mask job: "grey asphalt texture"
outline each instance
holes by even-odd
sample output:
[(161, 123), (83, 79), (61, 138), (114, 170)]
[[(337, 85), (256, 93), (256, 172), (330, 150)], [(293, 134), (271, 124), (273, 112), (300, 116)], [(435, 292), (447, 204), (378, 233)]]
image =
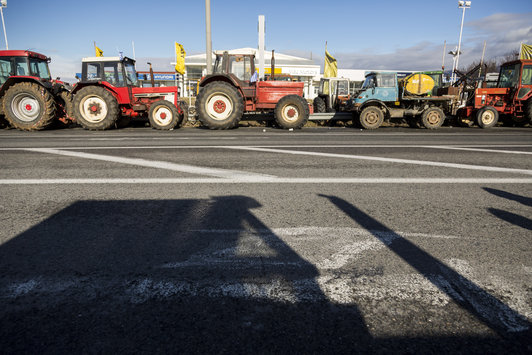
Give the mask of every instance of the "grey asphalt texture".
[(0, 353), (407, 353), (532, 353), (532, 128), (443, 128), (436, 131), (390, 127), (368, 132), (350, 128), (308, 128), (292, 131), (258, 127), (221, 131), (188, 128), (165, 132), (140, 127), (92, 133), (78, 128), (38, 132), (0, 131)]

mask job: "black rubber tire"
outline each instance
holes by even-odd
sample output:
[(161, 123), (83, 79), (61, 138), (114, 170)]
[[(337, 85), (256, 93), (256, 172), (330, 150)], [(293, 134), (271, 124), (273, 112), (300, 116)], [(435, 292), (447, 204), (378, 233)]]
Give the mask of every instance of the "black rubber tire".
[(173, 130), (181, 121), (181, 117), (175, 105), (168, 101), (163, 99), (161, 99), (151, 104), (148, 114), (149, 121), (152, 128), (160, 130)]
[(310, 113), (308, 104), (306, 100), (300, 96), (296, 95), (287, 95), (280, 99), (276, 105), (274, 111), (275, 120), (279, 127), (286, 129), (297, 129), (303, 127), (308, 121)]
[(436, 129), (441, 127), (445, 120), (445, 114), (441, 108), (433, 106), (434, 107), (430, 107), (423, 112), (421, 116), (421, 123), (425, 128), (430, 129)]
[[(74, 108), (74, 115), (77, 121), (84, 129), (91, 130), (104, 130), (114, 128), (119, 115), (119, 110), (117, 101), (115, 98), (109, 91), (102, 87), (96, 86), (86, 86), (78, 91), (74, 96), (73, 104)], [(97, 117), (103, 109), (107, 110), (106, 115), (99, 117)], [(89, 107), (91, 103), (95, 110), (94, 113), (90, 112)]]
[(476, 121), (479, 127), (484, 128), (489, 128), (495, 126), (497, 123), (499, 118), (499, 114), (497, 110), (494, 108), (490, 106), (485, 106), (478, 110), (476, 114)]
[(70, 120), (75, 120), (74, 116), (73, 107), (73, 98), (72, 94), (68, 91), (61, 91), (57, 100), (62, 107), (65, 113)]
[(54, 98), (48, 90), (39, 84), (28, 82), (23, 82), (14, 85), (9, 88), (5, 94), (3, 100), (3, 108), (6, 119), (12, 127), (20, 130), (31, 131), (44, 129), (52, 123), (56, 115), (56, 106)]
[(364, 108), (361, 112), (359, 116), (359, 122), (362, 127), (369, 130), (379, 128), (382, 124), (384, 120), (384, 113), (379, 107), (375, 106), (369, 106)]
[(313, 102), (314, 110), (315, 113), (325, 113), (326, 111), (326, 105), (324, 99), (318, 96), (319, 97), (314, 98)]
[(243, 98), (235, 87), (225, 82), (211, 82), (201, 89), (197, 97), (195, 106), (198, 117), (201, 123), (205, 126), (211, 129), (228, 129), (237, 127), (243, 115), (244, 107)]
[(526, 102), (524, 106), (524, 112), (525, 116), (527, 119), (527, 123), (528, 123), (532, 124), (532, 97), (530, 97)]
[(180, 100), (178, 103), (180, 107), (183, 112), (184, 113), (180, 115), (181, 119), (180, 120), (180, 126), (184, 125), (189, 120), (188, 116), (189, 118), (188, 112), (189, 114), (189, 106), (187, 102), (183, 100)]

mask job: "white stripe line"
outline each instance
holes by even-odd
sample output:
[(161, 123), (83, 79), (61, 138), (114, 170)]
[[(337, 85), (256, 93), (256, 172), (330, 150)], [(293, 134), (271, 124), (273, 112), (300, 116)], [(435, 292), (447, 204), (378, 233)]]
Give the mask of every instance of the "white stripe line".
[(473, 151), (478, 152), (500, 153), (511, 154), (520, 154), (531, 155), (532, 153), (532, 152), (520, 151), (499, 150), (489, 149), (469, 148), (463, 147), (441, 146), (424, 146), (424, 148), (451, 150)]
[[(247, 145), (242, 147), (265, 148), (430, 148), (439, 149), (454, 148), (458, 149), (470, 147), (473, 148), (478, 147), (501, 148), (531, 148), (532, 145), (520, 144), (509, 144), (499, 145), (495, 144), (483, 145), (458, 145), (454, 146), (450, 145), (442, 146), (410, 145), (383, 145), (377, 144), (373, 145), (363, 144), (352, 144), (316, 145), (317, 144), (308, 145), (295, 144), (289, 145), (264, 145)], [(82, 146), (60, 147), (37, 147), (33, 149), (79, 150), (123, 150), (146, 149), (223, 149), (235, 147), (234, 145), (229, 146), (213, 145), (154, 145), (148, 146)], [(5, 148), (0, 148), (0, 151), (14, 151), (27, 150), (28, 148), (7, 147)], [(492, 150), (495, 152), (506, 152), (504, 151)]]
[(403, 164), (409, 164), (431, 166), (445, 167), (462, 169), (488, 171), (495, 172), (516, 173), (532, 175), (532, 170), (495, 167), (487, 166), (440, 162), (405, 159), (391, 158), (357, 155), (353, 155), (330, 153), (314, 152), (304, 151), (286, 150), (265, 148), (234, 146), (228, 146), (229, 149), (258, 151), (265, 152), (298, 155), (305, 155), (325, 157), (340, 158), (375, 161), (400, 163)]
[(87, 153), (44, 148), (28, 148), (22, 150), (44, 153), (55, 154), (65, 156), (88, 159), (120, 163), (124, 164), (147, 167), (181, 172), (193, 174), (212, 176), (230, 179), (241, 179), (262, 180), (272, 178), (275, 176), (270, 175), (231, 170), (213, 168), (209, 168), (159, 161), (149, 161), (144, 159), (134, 158), (129, 158)]
[(0, 185), (45, 185), (58, 184), (62, 185), (67, 184), (254, 184), (258, 183), (275, 184), (383, 184), (489, 184), (532, 184), (532, 178), (318, 178), (286, 178), (274, 177), (270, 178), (249, 176), (248, 178), (240, 177), (231, 179), (217, 178), (89, 178), (79, 179), (75, 178), (67, 179), (62, 178), (58, 179), (0, 179)]

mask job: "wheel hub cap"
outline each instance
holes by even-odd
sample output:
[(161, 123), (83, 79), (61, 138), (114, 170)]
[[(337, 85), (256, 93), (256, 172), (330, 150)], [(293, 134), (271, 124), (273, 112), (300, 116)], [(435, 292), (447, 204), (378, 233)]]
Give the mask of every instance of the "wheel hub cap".
[(226, 106), (225, 102), (221, 100), (216, 100), (218, 101), (214, 102), (213, 107), (214, 111), (218, 113), (222, 113), (226, 110)]
[(291, 118), (292, 118), (296, 115), (296, 111), (293, 109), (289, 109), (287, 113), (287, 116)]
[(41, 112), (40, 105), (36, 98), (26, 93), (22, 93), (15, 96), (12, 101), (11, 105), (14, 115), (20, 120), (24, 122), (31, 122), (38, 118)]

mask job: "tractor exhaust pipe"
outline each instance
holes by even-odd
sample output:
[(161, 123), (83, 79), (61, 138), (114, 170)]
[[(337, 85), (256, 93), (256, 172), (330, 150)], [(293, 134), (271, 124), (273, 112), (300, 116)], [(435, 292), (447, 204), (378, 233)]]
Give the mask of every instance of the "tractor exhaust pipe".
[(271, 80), (275, 80), (275, 65), (274, 50), (272, 50), (271, 65)]
[(154, 72), (153, 74), (152, 64), (151, 62), (147, 62), (147, 64), (151, 67), (149, 68), (150, 74), (150, 78), (151, 86), (154, 87), (155, 87)]

